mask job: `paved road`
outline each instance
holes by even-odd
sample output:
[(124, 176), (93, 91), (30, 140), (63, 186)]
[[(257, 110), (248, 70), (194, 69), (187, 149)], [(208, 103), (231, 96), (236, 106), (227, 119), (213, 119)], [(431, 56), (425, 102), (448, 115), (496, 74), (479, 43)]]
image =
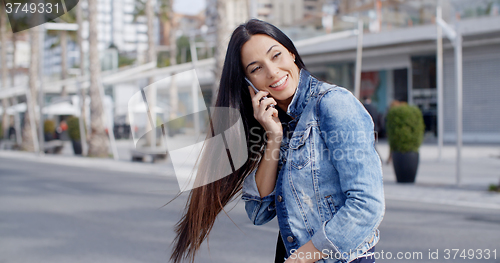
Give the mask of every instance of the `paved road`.
[[(134, 262), (167, 262), (170, 252), (174, 225), (179, 218), (186, 200), (185, 194), (163, 208), (159, 208), (173, 198), (178, 192), (177, 182), (165, 176), (113, 171), (34, 162), (0, 157), (0, 263), (61, 262), (118, 262), (123, 263)], [(210, 241), (211, 256), (204, 243), (196, 262), (233, 262), (237, 258), (237, 262), (265, 262), (274, 255), (277, 230), (277, 225), (258, 228), (250, 224), (240, 200), (236, 208), (228, 213), (241, 230), (240, 230), (225, 216), (221, 216), (214, 228)]]
[[(408, 261), (422, 262), (500, 262), (500, 211), (495, 209), (479, 209), (455, 206), (414, 202), (394, 201), (387, 201), (385, 216), (380, 228), (381, 234), (381, 241), (375, 246), (379, 257), (388, 252), (392, 252), (392, 259), (378, 260), (376, 262), (398, 262), (396, 253), (401, 252), (399, 256), (408, 256), (413, 259)], [(431, 259), (428, 252), (433, 252), (434, 257), (438, 251), (438, 259)], [(489, 259), (485, 259), (488, 248), (491, 255)], [(467, 256), (467, 260), (460, 256), (461, 254)], [(496, 248), (496, 260), (493, 252)], [(482, 259), (480, 259), (479, 251), (482, 253)]]
[[(0, 263), (63, 262), (167, 262), (170, 252), (174, 225), (179, 218), (187, 195), (183, 195), (165, 207), (159, 208), (175, 196), (178, 190), (177, 182), (170, 176), (156, 173), (115, 171), (98, 168), (83, 168), (11, 158), (0, 157)], [(460, 260), (444, 259), (446, 249), (475, 249), (477, 258), (477, 249), (497, 249), (497, 259), (493, 259), (492, 251), (489, 260), (461, 260), (465, 262), (500, 262), (500, 209), (481, 209), (406, 201), (387, 200), (386, 215), (380, 229), (382, 238), (375, 250), (387, 257), (389, 251), (395, 259), (397, 252), (422, 252), (422, 259), (417, 262), (455, 262)], [(225, 215), (220, 216), (210, 236), (210, 252), (205, 241), (195, 262), (273, 262), (278, 223), (274, 220), (263, 226), (251, 226), (245, 212), (242, 200), (227, 207), (228, 213), (235, 224)], [(434, 252), (438, 249), (440, 260), (429, 260), (429, 249)], [(397, 262), (402, 260), (380, 260), (376, 262)]]

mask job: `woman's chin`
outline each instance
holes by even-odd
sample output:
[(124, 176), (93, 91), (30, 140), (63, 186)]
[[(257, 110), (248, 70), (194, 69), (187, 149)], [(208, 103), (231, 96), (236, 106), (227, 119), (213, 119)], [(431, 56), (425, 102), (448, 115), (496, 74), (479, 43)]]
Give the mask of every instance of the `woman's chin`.
[(276, 94), (278, 95), (274, 98), (282, 101), (290, 100), (292, 99), (295, 93), (296, 88), (295, 90), (288, 90), (288, 92), (283, 92), (280, 94)]

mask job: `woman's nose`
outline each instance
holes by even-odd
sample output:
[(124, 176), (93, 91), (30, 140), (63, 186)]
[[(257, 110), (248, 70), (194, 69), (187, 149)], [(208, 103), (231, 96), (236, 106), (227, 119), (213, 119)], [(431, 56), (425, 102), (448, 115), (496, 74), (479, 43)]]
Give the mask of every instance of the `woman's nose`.
[(278, 68), (273, 66), (269, 66), (268, 68), (268, 72), (267, 73), (269, 78), (273, 79), (274, 78), (278, 75), (279, 75), (279, 70)]

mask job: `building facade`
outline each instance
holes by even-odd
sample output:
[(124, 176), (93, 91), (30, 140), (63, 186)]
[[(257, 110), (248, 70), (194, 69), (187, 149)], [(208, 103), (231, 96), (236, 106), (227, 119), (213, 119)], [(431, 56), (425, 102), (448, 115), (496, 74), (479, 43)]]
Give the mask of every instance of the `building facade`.
[[(102, 0), (98, 2), (98, 47), (102, 54), (107, 48), (114, 47), (121, 53), (138, 54), (139, 60), (144, 59), (147, 48), (147, 22), (145, 17), (138, 17), (134, 20), (134, 15), (137, 4), (135, 0)], [(61, 51), (58, 34), (46, 34), (44, 41), (44, 74), (57, 79), (61, 71)], [(80, 59), (77, 43), (68, 37), (68, 59), (67, 64), (69, 67), (76, 66)], [(88, 21), (84, 19), (82, 32), (83, 42), (83, 47), (85, 54), (88, 54)], [(84, 16), (86, 16), (87, 10), (87, 1), (80, 1), (79, 3), (83, 10)], [(156, 20), (155, 27), (156, 42), (159, 42), (159, 26)]]
[[(380, 112), (386, 113), (390, 104), (394, 100), (405, 101), (420, 108), (424, 116), (427, 130), (436, 134), (437, 102), (436, 79), (436, 46), (437, 30), (436, 25), (425, 25), (365, 34), (363, 41), (362, 75), (360, 97), (371, 97)], [(460, 20), (459, 26), (463, 36), (463, 142), (500, 143), (500, 116), (496, 115), (497, 101), (500, 96), (500, 73), (500, 15)], [(357, 37), (352, 37), (330, 41), (323, 37), (319, 37), (314, 41), (308, 40), (308, 45), (302, 45), (300, 41), (296, 42), (300, 54), (311, 72), (323, 80), (345, 87), (352, 90), (354, 86), (354, 74)], [(451, 142), (455, 140), (456, 128), (456, 97), (454, 49), (452, 43), (444, 39), (444, 135), (444, 141)]]

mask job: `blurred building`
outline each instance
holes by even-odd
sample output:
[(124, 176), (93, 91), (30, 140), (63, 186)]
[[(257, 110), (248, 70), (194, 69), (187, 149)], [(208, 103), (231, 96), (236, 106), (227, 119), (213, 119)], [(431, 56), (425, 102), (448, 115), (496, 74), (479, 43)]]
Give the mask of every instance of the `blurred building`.
[[(427, 130), (436, 133), (437, 94), (436, 89), (436, 30), (435, 19), (436, 1), (389, 1), (339, 1), (336, 21), (342, 21), (344, 30), (353, 28), (352, 20), (343, 18), (340, 14), (367, 14), (359, 17), (364, 21), (365, 29), (363, 45), (361, 97), (371, 97), (379, 112), (386, 112), (392, 100), (400, 100), (418, 106), (423, 113)], [(458, 1), (442, 1), (445, 20), (452, 26), (458, 23), (463, 35), (463, 138), (465, 142), (500, 142), (500, 116), (495, 114), (500, 93), (498, 86), (500, 79), (500, 18), (498, 12), (500, 1)], [(300, 53), (309, 70), (318, 77), (331, 83), (353, 90), (356, 49), (356, 36), (329, 41), (327, 35), (303, 41), (295, 41)], [(449, 142), (454, 141), (456, 117), (455, 66), (453, 45), (444, 37), (444, 139)], [(378, 2), (382, 3), (378, 12), (374, 4)], [(375, 20), (380, 27), (373, 26)], [(418, 6), (415, 2), (421, 2), (422, 6)], [(377, 17), (376, 12), (384, 15)], [(356, 2), (360, 4), (352, 6)]]
[[(230, 31), (234, 30), (238, 25), (245, 22), (250, 18), (257, 18), (268, 22), (281, 28), (296, 27), (302, 27), (306, 26), (318, 29), (322, 27), (322, 10), (326, 0), (226, 0), (226, 8), (227, 12), (225, 16), (228, 22), (228, 27)], [(217, 15), (217, 11), (216, 6), (217, 0), (207, 0), (207, 25), (212, 28), (215, 24), (215, 19)]]
[(193, 32), (195, 32), (201, 28), (205, 23), (205, 10), (203, 10), (203, 11), (196, 15), (192, 15), (182, 14), (176, 13), (178, 23), (178, 27), (177, 29), (180, 33), (181, 34), (188, 35)]
[(252, 10), (251, 16), (271, 23), (279, 27), (305, 26), (304, 25), (320, 28), (322, 26), (321, 22), (323, 5), (325, 1), (323, 0), (251, 0), (250, 3)]
[[(9, 70), (9, 75), (6, 81), (7, 83), (7, 87), (11, 87), (12, 80), (16, 86), (25, 84), (29, 81), (27, 75), (28, 75), (30, 59), (30, 48), (29, 35), (27, 31), (16, 33), (16, 46), (14, 50), (14, 44), (11, 37), (6, 37), (6, 46), (5, 46), (7, 54), (6, 58), (7, 66)], [(15, 53), (15, 66), (13, 63), (14, 51)], [(0, 70), (2, 69), (2, 65), (0, 65)], [(5, 47), (0, 47), (0, 49), (3, 48)]]
[[(140, 59), (146, 55), (144, 54), (147, 49), (147, 31), (146, 18), (140, 16), (134, 19), (134, 15), (137, 4), (135, 0), (100, 0), (98, 6), (98, 48), (103, 54), (106, 49), (113, 47), (123, 54), (129, 54), (130, 57), (134, 57), (138, 54)], [(59, 37), (56, 31), (45, 36), (44, 51), (44, 74), (52, 76), (57, 79), (61, 71), (61, 49), (59, 43)], [(67, 65), (70, 67), (76, 66), (80, 61), (78, 47), (75, 40), (68, 37), (68, 61)], [(83, 29), (84, 51), (88, 55), (88, 20), (83, 20)], [(84, 16), (87, 12), (87, 1), (80, 1), (79, 5), (83, 8)], [(158, 44), (159, 38), (159, 26), (157, 20), (155, 24), (156, 41)]]
[[(249, 19), (248, 2), (247, 0), (225, 0), (226, 8), (226, 13), (221, 15), (225, 17), (227, 24), (226, 24), (228, 31), (232, 32), (236, 27), (244, 22)], [(217, 0), (206, 0), (206, 20), (205, 22), (208, 28), (215, 28), (216, 24), (217, 15)]]

